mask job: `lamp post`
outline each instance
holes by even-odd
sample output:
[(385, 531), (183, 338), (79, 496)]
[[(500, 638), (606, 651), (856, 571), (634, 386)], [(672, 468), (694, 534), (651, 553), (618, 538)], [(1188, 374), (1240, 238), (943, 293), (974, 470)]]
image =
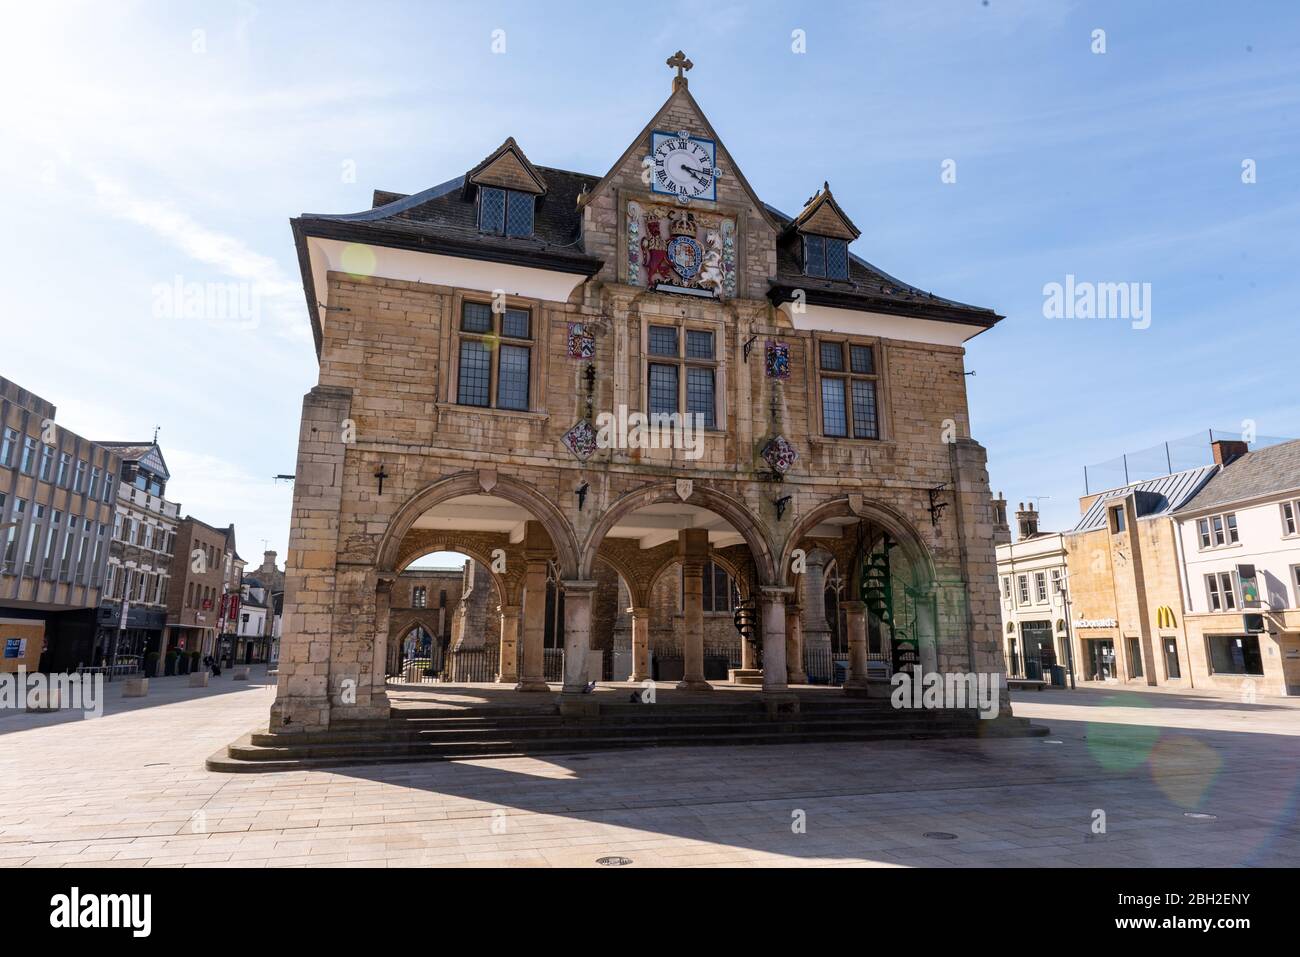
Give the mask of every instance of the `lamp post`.
[(1065, 637), (1067, 667), (1069, 674), (1071, 690), (1077, 690), (1073, 657), (1073, 641), (1071, 615), (1071, 603), (1069, 595), (1069, 576), (1067, 567), (1063, 573), (1060, 595), (1066, 628)]

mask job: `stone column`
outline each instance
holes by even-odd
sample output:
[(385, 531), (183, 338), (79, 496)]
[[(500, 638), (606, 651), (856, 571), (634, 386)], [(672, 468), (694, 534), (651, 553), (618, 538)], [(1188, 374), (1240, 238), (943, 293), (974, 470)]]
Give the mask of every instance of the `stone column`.
[(563, 695), (583, 694), (590, 679), (589, 673), (589, 655), (591, 648), (592, 605), (593, 593), (599, 584), (594, 580), (570, 580), (563, 582), (565, 605), (565, 646)]
[(542, 558), (529, 558), (526, 563), (523, 605), (523, 637), (522, 674), (515, 689), (519, 691), (550, 691), (544, 677), (544, 651), (546, 603), (547, 562)]
[(500, 633), (498, 683), (511, 684), (517, 682), (518, 636), (521, 608), (516, 605), (502, 605)]
[[(749, 641), (741, 637), (741, 671), (757, 671), (757, 665), (754, 645)], [(761, 639), (761, 619), (755, 623), (760, 641)], [(758, 608), (756, 608), (756, 613), (760, 613)]]
[(347, 446), (341, 441), (340, 426), (351, 414), (351, 389), (318, 385), (304, 398), (298, 448), (288, 555), (286, 561), (282, 643), (275, 701), (271, 708), (270, 728), (278, 733), (327, 728), (333, 707), (330, 695), (332, 649), (335, 641), (344, 639), (334, 633), (339, 527)]
[(803, 663), (803, 643), (800, 608), (796, 605), (785, 604), (785, 643), (787, 679), (790, 684), (807, 684), (807, 678)]
[(854, 600), (842, 602), (840, 607), (845, 613), (849, 654), (849, 671), (843, 689), (850, 695), (864, 695), (868, 686), (867, 645), (867, 623), (865, 602)]
[(712, 689), (703, 675), (703, 570), (708, 551), (707, 531), (700, 529), (687, 529), (679, 532), (679, 556), (681, 560), (683, 591), (683, 652), (684, 672), (683, 677), (676, 687), (683, 690), (704, 691)]
[(832, 629), (825, 616), (825, 565), (831, 558), (824, 550), (816, 549), (807, 556), (802, 582), (801, 618), (803, 646), (816, 656), (818, 667), (828, 669), (826, 674), (817, 674), (821, 678), (829, 678), (833, 670), (832, 655)]
[(628, 611), (632, 618), (632, 672), (629, 680), (635, 682), (647, 681), (651, 676), (649, 657), (649, 638), (650, 608), (637, 606), (629, 608)]
[(763, 692), (787, 692), (788, 684), (786, 668), (786, 616), (785, 605), (788, 589), (764, 586), (761, 590), (761, 611), (763, 642)]

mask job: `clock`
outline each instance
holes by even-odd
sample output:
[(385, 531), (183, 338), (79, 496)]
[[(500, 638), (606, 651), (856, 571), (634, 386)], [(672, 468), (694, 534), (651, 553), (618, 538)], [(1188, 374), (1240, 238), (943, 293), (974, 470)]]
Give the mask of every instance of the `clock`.
[(716, 202), (716, 181), (721, 172), (715, 165), (716, 143), (709, 139), (694, 137), (683, 131), (672, 133), (654, 130), (651, 142), (652, 152), (645, 162), (650, 174), (650, 185), (653, 192), (674, 195), (681, 204), (688, 204), (692, 198)]

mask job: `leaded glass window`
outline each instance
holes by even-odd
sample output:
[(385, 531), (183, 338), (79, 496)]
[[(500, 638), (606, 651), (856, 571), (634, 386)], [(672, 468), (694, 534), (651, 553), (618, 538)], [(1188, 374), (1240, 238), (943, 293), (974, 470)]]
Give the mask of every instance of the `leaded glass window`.
[(686, 354), (688, 358), (714, 359), (714, 337), (711, 331), (687, 330), (686, 335)]
[(810, 235), (804, 237), (804, 259), (805, 273), (810, 276), (825, 276), (826, 268), (826, 260), (825, 237)]
[(674, 413), (678, 411), (678, 368), (674, 365), (651, 363), (649, 367), (649, 413)]
[[(820, 340), (817, 351), (821, 391), (822, 431), (825, 436), (862, 439), (879, 439), (880, 433), (876, 365), (874, 359), (874, 347), (870, 345)], [(847, 350), (848, 367), (845, 362)]]
[(846, 240), (827, 238), (826, 243), (826, 278), (834, 280), (847, 280), (849, 276), (849, 260)]
[(507, 195), (506, 220), (505, 230), (507, 237), (532, 238), (534, 230), (534, 214), (535, 198), (532, 194), (510, 190)]
[(490, 353), (482, 341), (475, 339), (463, 339), (460, 344), (460, 360), (458, 382), (458, 403), (465, 405), (485, 406), (489, 404), (490, 389), (491, 359)]
[(523, 411), (529, 410), (531, 395), (531, 311), (514, 305), (497, 313), (489, 303), (466, 300), (462, 305), (459, 340), (459, 357), (456, 399), (458, 404)]
[(506, 198), (506, 191), (502, 189), (493, 187), (479, 187), (479, 230), (486, 233), (500, 234), (504, 232), (505, 226)]
[(677, 357), (678, 353), (677, 329), (674, 327), (650, 326), (648, 332), (648, 350), (652, 355)]
[(826, 435), (836, 437), (844, 437), (848, 436), (845, 412), (845, 399), (844, 380), (839, 378), (823, 378), (821, 382), (823, 422), (823, 430)]
[(714, 370), (710, 368), (687, 366), (687, 412), (691, 414), (701, 414), (706, 428), (715, 427), (715, 389)]
[(500, 349), (498, 380), (498, 407), (507, 409), (524, 410), (528, 408), (530, 348), (512, 345), (502, 345)]

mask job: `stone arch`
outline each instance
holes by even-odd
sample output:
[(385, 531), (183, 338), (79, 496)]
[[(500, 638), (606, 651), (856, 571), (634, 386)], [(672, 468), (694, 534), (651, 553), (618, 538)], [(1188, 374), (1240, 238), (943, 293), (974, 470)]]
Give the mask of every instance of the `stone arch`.
[(459, 539), (455, 530), (450, 530), (444, 535), (440, 536), (428, 543), (421, 543), (419, 548), (399, 553), (395, 573), (399, 576), (406, 571), (410, 564), (427, 554), (444, 551), (463, 554), (474, 561), (479, 569), (488, 574), (495, 587), (501, 603), (507, 605), (516, 603), (514, 599), (522, 581), (518, 576), (513, 577), (503, 576), (492, 570), (492, 557), (475, 544), (468, 544)]
[(761, 524), (743, 504), (720, 491), (696, 483), (685, 501), (678, 494), (675, 482), (666, 482), (643, 487), (627, 493), (611, 505), (591, 529), (581, 550), (578, 568), (581, 577), (589, 577), (598, 550), (607, 533), (624, 517), (641, 508), (665, 502), (681, 502), (707, 509), (727, 520), (744, 539), (754, 558), (761, 584), (776, 584), (777, 574), (774, 562), (774, 553)]
[(597, 552), (596, 559), (608, 565), (618, 576), (628, 591), (631, 604), (637, 607), (643, 607), (650, 596), (648, 590), (637, 577), (634, 569), (624, 561), (623, 557), (610, 550)]
[(398, 563), (402, 540), (421, 515), (441, 502), (467, 495), (484, 494), (502, 498), (530, 512), (545, 528), (556, 552), (561, 573), (568, 578), (577, 576), (579, 549), (576, 537), (568, 521), (558, 507), (532, 487), (512, 478), (498, 475), (486, 477), (479, 471), (464, 471), (432, 483), (411, 497), (394, 513), (380, 541), (376, 558), (376, 570), (382, 574), (394, 572)]
[[(909, 520), (892, 508), (881, 503), (863, 502), (854, 507), (847, 496), (826, 501), (799, 517), (787, 538), (781, 556), (779, 583), (788, 585), (791, 577), (791, 561), (794, 550), (815, 527), (828, 519), (842, 517), (853, 517), (868, 521), (886, 530), (903, 549), (914, 573), (915, 584), (927, 584), (936, 581), (936, 573), (931, 552)], [(847, 586), (856, 587), (853, 581), (845, 579)]]

